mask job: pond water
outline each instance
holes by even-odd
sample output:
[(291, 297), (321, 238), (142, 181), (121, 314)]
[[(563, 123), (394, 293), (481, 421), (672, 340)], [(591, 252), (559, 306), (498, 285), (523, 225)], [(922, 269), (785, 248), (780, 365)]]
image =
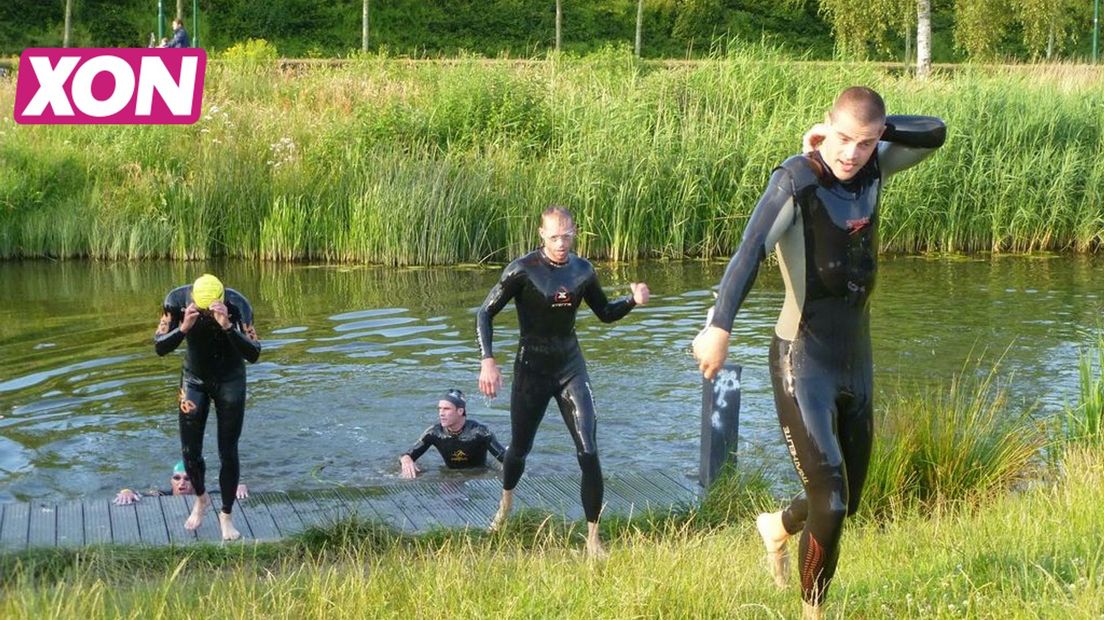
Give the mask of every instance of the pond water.
[[(69, 499), (110, 494), (122, 487), (164, 487), (179, 455), (175, 398), (181, 363), (180, 352), (158, 359), (151, 344), (165, 292), (210, 270), (252, 300), (264, 348), (260, 362), (250, 367), (245, 428), (240, 446), (243, 480), (255, 491), (377, 483), (398, 477), (398, 456), (436, 419), (436, 400), (445, 389), (456, 386), (469, 394), (469, 415), (490, 425), (504, 444), (509, 442), (508, 397), (489, 400), (477, 395), (478, 358), (473, 314), (498, 276), (501, 266), (408, 269), (243, 262), (119, 262), (0, 262), (0, 502)], [(942, 385), (970, 359), (1001, 360), (1000, 375), (1010, 377), (1014, 397), (1039, 403), (1039, 415), (1055, 415), (1076, 398), (1078, 349), (1092, 344), (1100, 328), (1104, 297), (1101, 258), (1049, 257), (963, 259), (883, 258), (872, 308), (877, 390), (891, 390), (900, 385)], [(600, 458), (606, 471), (661, 468), (696, 477), (701, 387), (688, 344), (702, 323), (725, 262), (679, 261), (597, 266), (610, 296), (627, 292), (629, 281), (646, 280), (653, 290), (653, 301), (614, 325), (603, 325), (583, 307), (578, 326), (598, 405)], [(777, 267), (765, 267), (735, 325), (732, 360), (744, 365), (740, 458), (786, 479), (793, 477), (773, 411), (767, 368), (767, 348), (783, 294)], [(540, 430), (526, 473), (576, 472), (572, 443), (553, 404)], [(517, 335), (515, 313), (510, 305), (496, 320), (496, 351), (508, 382)], [(218, 471), (213, 412), (205, 444), (209, 472)], [(420, 459), (427, 476), (449, 476), (432, 450)]]

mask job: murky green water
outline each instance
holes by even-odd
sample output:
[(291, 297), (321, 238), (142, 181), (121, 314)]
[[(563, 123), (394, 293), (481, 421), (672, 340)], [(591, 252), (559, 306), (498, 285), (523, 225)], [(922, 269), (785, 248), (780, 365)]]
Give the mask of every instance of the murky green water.
[[(508, 443), (508, 402), (475, 396), (478, 366), (473, 314), (499, 272), (490, 268), (398, 269), (262, 264), (28, 262), (0, 264), (0, 501), (60, 499), (109, 494), (121, 487), (166, 486), (172, 464), (179, 458), (175, 395), (181, 361), (179, 353), (158, 359), (150, 341), (166, 291), (210, 269), (252, 300), (264, 348), (260, 363), (249, 368), (249, 397), (241, 450), (243, 479), (255, 490), (366, 483), (397, 476), (397, 457), (435, 417), (436, 398), (446, 387), (458, 387), (470, 394), (470, 415), (487, 423)], [(1014, 373), (1015, 394), (1040, 401), (1042, 414), (1054, 414), (1076, 397), (1076, 349), (1090, 343), (1101, 324), (1104, 290), (1100, 259), (1062, 257), (965, 260), (884, 259), (874, 300), (873, 317), (878, 388), (892, 387), (898, 377), (939, 384), (960, 368), (970, 354), (1004, 355), (1003, 374)], [(599, 444), (605, 470), (664, 466), (693, 476), (697, 469), (700, 381), (688, 350), (725, 264), (687, 261), (599, 268), (610, 294), (624, 292), (630, 280), (645, 279), (653, 289), (653, 302), (611, 327), (582, 312), (579, 329), (599, 407)], [(733, 359), (745, 365), (741, 450), (745, 458), (791, 476), (774, 417), (766, 365), (771, 328), (782, 300), (781, 279), (773, 267), (764, 270), (736, 325)], [(541, 428), (527, 473), (574, 471), (577, 467), (566, 430), (553, 408)], [(513, 311), (508, 308), (495, 323), (500, 365), (508, 372), (517, 335)], [(210, 472), (218, 465), (212, 418), (206, 445)], [(429, 476), (444, 476), (435, 452), (421, 458)]]

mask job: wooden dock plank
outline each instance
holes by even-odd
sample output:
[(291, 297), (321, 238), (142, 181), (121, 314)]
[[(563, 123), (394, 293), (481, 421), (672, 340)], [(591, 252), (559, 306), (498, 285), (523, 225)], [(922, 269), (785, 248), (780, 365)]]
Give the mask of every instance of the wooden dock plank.
[(111, 544), (113, 542), (110, 517), (108, 507), (110, 500), (102, 498), (85, 502), (83, 514), (84, 518), (84, 529), (85, 545)]
[[(263, 501), (254, 501), (252, 497), (236, 502), (234, 510), (235, 514), (240, 513), (249, 529), (248, 538), (259, 541), (270, 541), (279, 539), (281, 536), (274, 519)], [(242, 536), (246, 536), (244, 529)]]
[[(235, 523), (247, 539), (274, 540), (299, 534), (311, 525), (324, 527), (347, 517), (380, 521), (406, 532), (422, 532), (435, 528), (486, 528), (497, 509), (502, 486), (498, 479), (479, 478), (462, 480), (417, 480), (366, 488), (334, 488), (292, 492), (263, 492), (237, 503)], [(214, 542), (221, 540), (216, 506), (210, 508), (197, 535), (182, 528), (195, 496), (147, 497), (131, 506), (112, 506), (109, 499), (78, 500), (51, 505), (16, 503), (0, 505), (0, 550), (21, 550), (29, 547), (74, 546), (97, 544), (189, 544), (200, 540)], [(623, 474), (605, 477), (606, 514), (634, 515), (647, 511), (664, 512), (700, 500), (698, 492), (675, 474), (656, 471)], [(571, 522), (583, 518), (577, 473), (522, 478), (515, 496), (515, 508), (551, 513)], [(214, 505), (222, 505), (213, 494)]]
[(166, 519), (158, 496), (145, 496), (133, 505), (142, 543), (149, 545), (169, 545), (169, 538)]
[(85, 544), (83, 524), (83, 503), (80, 499), (58, 504), (56, 508), (57, 512), (56, 525), (56, 545), (60, 547), (79, 547)]
[(284, 492), (266, 492), (257, 494), (250, 498), (263, 502), (272, 518), (280, 536), (286, 538), (303, 531), (305, 526), (294, 507), (292, 500)]
[(371, 496), (366, 497), (364, 501), (368, 502), (379, 517), (381, 521), (404, 532), (414, 532), (418, 530), (418, 525), (408, 515), (399, 497), (385, 490)]
[(195, 543), (197, 539), (195, 532), (186, 530), (184, 524), (190, 513), (190, 509), (183, 496), (170, 496), (156, 498), (161, 504), (170, 544), (175, 545), (187, 545)]
[(28, 539), (30, 507), (28, 503), (5, 504), (2, 527), (0, 531), (0, 549), (11, 551), (20, 551), (26, 549)]
[(28, 539), (28, 547), (51, 547), (56, 545), (56, 506), (52, 504), (35, 503), (30, 507)]
[(439, 493), (432, 494), (427, 492), (429, 484), (417, 483), (410, 485), (403, 485), (403, 490), (409, 501), (418, 504), (429, 516), (428, 524), (430, 529), (466, 527), (465, 519), (445, 502)]
[(108, 502), (112, 533), (112, 541), (116, 544), (138, 544), (142, 542), (136, 507), (142, 500), (131, 505), (117, 506), (112, 502)]
[(388, 485), (384, 487), (389, 500), (403, 512), (412, 524), (414, 531), (426, 531), (436, 526), (437, 522), (433, 515), (426, 510), (419, 502), (411, 501), (411, 496), (402, 488), (405, 483)]

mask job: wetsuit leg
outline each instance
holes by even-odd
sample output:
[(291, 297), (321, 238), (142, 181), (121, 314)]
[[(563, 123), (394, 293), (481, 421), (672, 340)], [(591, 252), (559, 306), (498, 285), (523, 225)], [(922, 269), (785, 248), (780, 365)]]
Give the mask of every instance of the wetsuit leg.
[(553, 395), (553, 385), (549, 377), (526, 370), (521, 364), (515, 364), (511, 392), (511, 440), (503, 460), (503, 489), (508, 491), (515, 488), (524, 471), (526, 458), (532, 447), (535, 436), (548, 404)]
[(590, 388), (588, 375), (584, 369), (569, 379), (562, 389), (556, 395), (557, 403), (575, 444), (579, 464), (582, 472), (581, 489), (581, 499), (587, 522), (598, 522), (603, 500), (604, 488), (596, 440), (596, 416), (593, 398)]
[[(771, 348), (771, 372), (776, 405), (784, 439), (804, 488), (804, 495), (796, 498), (782, 515), (784, 528), (791, 532), (802, 530), (799, 555), (802, 596), (806, 602), (819, 605), (823, 600), (835, 570), (838, 557), (840, 535), (849, 504), (849, 488), (843, 452), (837, 433), (837, 382), (830, 372), (818, 373), (812, 370), (813, 362), (808, 359), (799, 359), (802, 353), (793, 350), (791, 343), (775, 338)], [(799, 367), (799, 376), (795, 376), (794, 367)]]
[(215, 392), (215, 402), (217, 421), (217, 433), (220, 462), (220, 472), (219, 479), (222, 498), (222, 513), (231, 514), (240, 477), (240, 467), (238, 451), (238, 444), (243, 425), (246, 390), (246, 382), (244, 377), (219, 384)]
[(202, 386), (194, 383), (185, 378), (181, 384), (178, 409), (182, 456), (185, 468), (197, 495), (206, 494), (205, 481), (205, 461), (203, 457), (203, 448), (204, 434), (210, 406), (210, 397)]

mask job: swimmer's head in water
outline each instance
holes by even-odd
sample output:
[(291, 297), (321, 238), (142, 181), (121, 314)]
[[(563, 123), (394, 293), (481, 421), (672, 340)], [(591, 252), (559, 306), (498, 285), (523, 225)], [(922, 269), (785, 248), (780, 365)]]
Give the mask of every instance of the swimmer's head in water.
[(185, 469), (183, 461), (179, 461), (173, 468), (173, 474), (171, 479), (172, 495), (190, 495), (195, 493), (194, 487), (192, 486), (190, 478)]
[(441, 425), (447, 429), (451, 430), (455, 430), (463, 426), (463, 423), (466, 416), (466, 400), (463, 393), (459, 390), (455, 389), (450, 389), (441, 398), (438, 403), (438, 412)]
[(559, 263), (567, 262), (576, 236), (576, 230), (572, 215), (566, 208), (559, 206), (551, 206), (542, 213), (541, 224), (539, 232), (542, 240), (542, 247), (546, 256), (554, 262)]
[(212, 303), (223, 300), (224, 292), (224, 287), (222, 283), (216, 276), (209, 274), (204, 274), (195, 281), (192, 288), (192, 298), (198, 308), (202, 310), (208, 310)]
[(827, 123), (830, 129), (818, 148), (822, 158), (838, 179), (845, 181), (854, 177), (869, 161), (874, 154), (885, 127), (885, 104), (881, 97), (869, 88), (856, 86), (844, 90), (837, 99), (828, 115)]

